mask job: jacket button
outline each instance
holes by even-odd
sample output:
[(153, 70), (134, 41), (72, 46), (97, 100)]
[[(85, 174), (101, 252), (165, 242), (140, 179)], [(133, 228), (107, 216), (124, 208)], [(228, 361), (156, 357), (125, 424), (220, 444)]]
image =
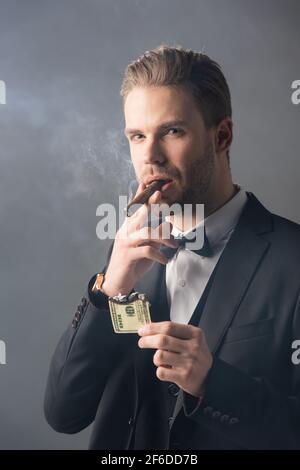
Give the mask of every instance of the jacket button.
[(208, 406), (204, 408), (203, 412), (205, 416), (211, 416), (212, 412), (213, 412), (213, 408), (209, 406)]
[(72, 326), (73, 328), (77, 328), (78, 322), (76, 319), (73, 319), (72, 322)]
[(81, 316), (83, 312), (83, 308), (82, 305), (78, 305), (77, 307), (77, 311)]
[(239, 419), (237, 418), (231, 418), (228, 424), (230, 426), (232, 426), (239, 423)]
[(229, 415), (228, 415), (225, 414), (221, 416), (220, 421), (222, 423), (226, 423), (229, 419)]
[(81, 317), (81, 313), (78, 311), (77, 311), (74, 316), (74, 318), (77, 320), (75, 321), (79, 321)]
[(128, 424), (132, 426), (134, 423), (134, 417), (130, 417), (128, 421)]
[(218, 411), (214, 411), (212, 414), (212, 418), (215, 420), (220, 418), (221, 414), (222, 413)]
[(179, 392), (179, 388), (175, 383), (174, 385), (173, 383), (169, 385), (168, 388), (169, 393), (173, 396), (178, 396)]
[(87, 300), (84, 296), (81, 300), (81, 305), (84, 309), (87, 303)]

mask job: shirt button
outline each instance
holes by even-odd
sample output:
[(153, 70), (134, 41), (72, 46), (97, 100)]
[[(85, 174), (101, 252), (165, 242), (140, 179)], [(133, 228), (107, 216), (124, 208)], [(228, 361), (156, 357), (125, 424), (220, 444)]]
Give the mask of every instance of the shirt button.
[(179, 285), (182, 287), (184, 287), (186, 285), (186, 281), (182, 279), (179, 281)]

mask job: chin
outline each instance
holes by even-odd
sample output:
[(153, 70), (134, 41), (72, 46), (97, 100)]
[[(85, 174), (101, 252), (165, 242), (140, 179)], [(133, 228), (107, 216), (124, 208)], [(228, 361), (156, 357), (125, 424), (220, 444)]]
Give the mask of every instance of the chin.
[(174, 204), (181, 204), (182, 199), (180, 194), (162, 194), (162, 196), (160, 200), (160, 203), (163, 203), (168, 205), (169, 206), (170, 206)]

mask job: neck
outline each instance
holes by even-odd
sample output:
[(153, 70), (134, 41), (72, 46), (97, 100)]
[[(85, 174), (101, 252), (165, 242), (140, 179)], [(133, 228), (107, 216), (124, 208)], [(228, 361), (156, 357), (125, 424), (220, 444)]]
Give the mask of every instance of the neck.
[(185, 212), (183, 210), (183, 214), (177, 215), (175, 214), (169, 217), (170, 222), (177, 228), (181, 231), (184, 232), (191, 230), (199, 224), (203, 218), (206, 218), (213, 213), (219, 209), (223, 206), (236, 195), (239, 190), (237, 186), (232, 183), (224, 192), (216, 194), (215, 197), (210, 197), (208, 196), (206, 201), (199, 203), (204, 205), (204, 211), (197, 210), (195, 203), (192, 207), (192, 210)]

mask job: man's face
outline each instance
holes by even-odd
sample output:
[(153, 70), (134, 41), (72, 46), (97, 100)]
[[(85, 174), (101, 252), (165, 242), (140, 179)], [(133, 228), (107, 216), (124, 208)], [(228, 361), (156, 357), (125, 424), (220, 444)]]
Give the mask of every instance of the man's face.
[(162, 201), (171, 204), (177, 202), (181, 204), (188, 203), (200, 203), (204, 201), (212, 186), (217, 163), (214, 147), (214, 131), (206, 128), (204, 121), (192, 95), (184, 89), (165, 86), (163, 87), (137, 87), (130, 91), (126, 99), (124, 108), (126, 128), (125, 133), (129, 141), (131, 156), (138, 182), (148, 183), (153, 176), (159, 176), (163, 179), (171, 179), (172, 183), (162, 192)]

